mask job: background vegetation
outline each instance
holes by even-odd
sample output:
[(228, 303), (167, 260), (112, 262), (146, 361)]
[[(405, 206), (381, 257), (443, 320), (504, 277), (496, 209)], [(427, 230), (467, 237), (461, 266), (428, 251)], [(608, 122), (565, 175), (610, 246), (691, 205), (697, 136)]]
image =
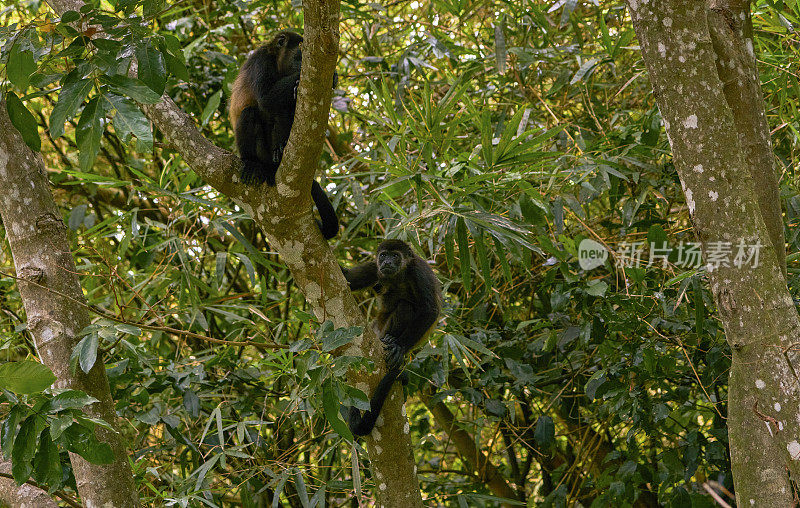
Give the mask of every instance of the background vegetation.
[[(326, 145), (324, 178), (345, 229), (331, 244), (344, 262), (363, 261), (384, 236), (407, 240), (432, 261), (445, 289), (445, 313), (439, 328), (411, 362), (407, 407), (424, 496), (432, 506), (499, 506), (483, 477), (463, 462), (442, 409), (446, 409), (514, 489), (521, 504), (558, 507), (578, 501), (585, 506), (712, 506), (706, 487), (732, 489), (725, 423), (729, 353), (700, 269), (683, 266), (676, 256), (650, 264), (646, 248), (639, 266), (617, 266), (615, 254), (600, 268), (581, 270), (576, 254), (581, 239), (590, 237), (617, 252), (636, 242), (692, 243), (688, 212), (629, 19), (621, 2), (432, 0), (377, 3), (342, 1), (339, 77)], [(374, 487), (360, 449), (337, 434), (324, 414), (324, 406), (355, 395), (341, 377), (353, 358), (332, 359), (325, 353), (353, 334), (317, 324), (280, 261), (245, 214), (195, 176), (176, 153), (166, 148), (130, 99), (146, 102), (165, 90), (219, 147), (234, 147), (225, 101), (244, 56), (278, 29), (303, 26), (300, 7), (286, 2), (107, 0), (83, 12), (116, 40), (90, 40), (66, 25), (83, 14), (58, 19), (41, 1), (14, 1), (0, 11), (3, 92), (23, 127), (35, 121), (56, 197), (69, 228), (84, 290), (98, 318), (75, 353), (76, 368), (91, 367), (98, 349), (104, 352), (113, 395), (134, 451), (134, 469), (146, 505), (212, 506), (349, 505), (354, 494), (365, 501)], [(760, 1), (754, 8), (756, 47), (786, 209), (791, 290), (797, 293), (797, 219), (800, 207), (793, 170), (798, 160), (798, 2)], [(6, 243), (0, 243), (0, 354), (3, 360), (21, 360), (34, 354)], [(17, 396), (7, 391), (0, 401), (0, 415), (8, 421), (11, 407), (27, 415), (39, 412), (49, 395)], [(38, 482), (68, 491), (75, 485), (64, 453), (62, 475), (29, 468)], [(48, 406), (50, 427), (73, 406)], [(123, 77), (132, 57), (139, 61), (139, 82)], [(5, 424), (3, 451), (10, 454), (15, 431)]]

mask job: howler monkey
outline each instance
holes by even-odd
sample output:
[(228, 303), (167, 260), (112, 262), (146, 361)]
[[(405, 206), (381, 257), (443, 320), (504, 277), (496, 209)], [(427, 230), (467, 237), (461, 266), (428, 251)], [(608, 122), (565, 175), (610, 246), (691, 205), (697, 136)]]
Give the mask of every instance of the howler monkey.
[(441, 291), (438, 280), (426, 261), (415, 254), (408, 244), (400, 240), (386, 240), (379, 245), (374, 261), (362, 264), (350, 269), (341, 268), (352, 290), (374, 287), (380, 292), (381, 309), (374, 323), (385, 349), (388, 371), (379, 383), (370, 401), (370, 409), (362, 415), (358, 408), (352, 407), (345, 414), (350, 429), (355, 435), (362, 436), (369, 434), (375, 425), (377, 418), (394, 382), (401, 375), (405, 355), (430, 332), (437, 320), (440, 312)]
[[(268, 43), (260, 47), (250, 55), (242, 67), (233, 85), (229, 111), (240, 156), (243, 162), (241, 178), (245, 184), (256, 184), (264, 182), (271, 186), (276, 185), (276, 175), (294, 118), (297, 90), (301, 67), (301, 50), (302, 36), (292, 31), (281, 31)], [(318, 223), (323, 236), (328, 240), (337, 234), (339, 226), (335, 211), (329, 199), (318, 182), (314, 180), (311, 190), (312, 198), (322, 219)], [(338, 77), (334, 74), (334, 87)]]

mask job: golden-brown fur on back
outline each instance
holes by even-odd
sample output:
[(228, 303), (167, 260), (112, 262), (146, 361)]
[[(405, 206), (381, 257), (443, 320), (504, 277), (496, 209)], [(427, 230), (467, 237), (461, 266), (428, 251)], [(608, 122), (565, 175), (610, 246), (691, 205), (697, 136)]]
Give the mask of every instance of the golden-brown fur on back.
[(254, 87), (259, 85), (253, 81), (264, 80), (272, 81), (280, 77), (299, 72), (299, 55), (295, 61), (295, 53), (302, 41), (302, 36), (290, 30), (285, 30), (278, 33), (268, 42), (257, 49), (250, 55), (241, 69), (232, 87), (229, 109), (230, 121), (234, 129), (243, 110), (247, 107), (256, 104), (257, 100)]
[(248, 82), (246, 72), (240, 72), (233, 84), (231, 97), (229, 107), (229, 114), (232, 127), (235, 128), (242, 111), (247, 107), (256, 103), (255, 97), (253, 93), (252, 87)]

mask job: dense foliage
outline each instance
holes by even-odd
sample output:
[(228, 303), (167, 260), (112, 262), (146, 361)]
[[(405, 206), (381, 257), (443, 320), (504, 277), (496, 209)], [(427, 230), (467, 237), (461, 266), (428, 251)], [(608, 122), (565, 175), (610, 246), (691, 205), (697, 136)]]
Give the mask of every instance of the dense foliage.
[[(346, 229), (331, 243), (342, 262), (362, 261), (384, 236), (407, 240), (432, 262), (445, 290), (445, 314), (439, 327), (411, 363), (407, 405), (423, 494), (431, 506), (499, 506), (485, 479), (464, 462), (447, 413), (499, 470), (522, 504), (533, 506), (713, 505), (706, 488), (732, 489), (725, 427), (728, 349), (700, 268), (686, 264), (679, 249), (693, 241), (685, 203), (626, 11), (620, 2), (434, 0), (378, 3), (342, 2), (339, 77), (323, 161), (325, 181)], [(302, 9), (288, 2), (106, 0), (57, 17), (42, 1), (13, 2), (0, 12), (2, 90), (9, 112), (31, 148), (41, 150), (68, 227), (84, 290), (96, 318), (74, 355), (75, 368), (89, 369), (97, 357), (105, 361), (145, 505), (263, 506), (328, 504), (342, 507), (374, 488), (361, 446), (348, 441), (330, 424), (339, 400), (358, 396), (342, 376), (357, 359), (327, 354), (359, 332), (316, 323), (284, 266), (243, 211), (210, 188), (154, 133), (134, 102), (154, 102), (165, 90), (219, 147), (234, 147), (225, 107), (237, 69), (248, 52), (281, 28), (302, 27)], [(66, 449), (103, 460), (87, 432), (93, 423), (74, 415), (86, 397), (4, 385), (1, 407), (3, 452), (23, 464), (13, 474), (68, 491), (74, 487)], [(779, 1), (755, 5), (756, 44), (773, 141), (784, 175), (782, 188), (790, 226), (798, 219), (800, 201), (790, 176), (798, 158), (798, 3)], [(0, 243), (0, 329), (3, 360), (20, 361), (35, 354), (15, 282), (10, 250)], [(578, 262), (579, 243), (589, 237), (613, 252), (603, 265), (586, 271)], [(636, 263), (637, 242), (674, 248), (667, 257), (645, 247)], [(786, 238), (795, 253), (798, 233), (790, 227)], [(127, 76), (131, 61), (138, 63), (138, 80)], [(64, 474), (52, 463), (57, 444)]]

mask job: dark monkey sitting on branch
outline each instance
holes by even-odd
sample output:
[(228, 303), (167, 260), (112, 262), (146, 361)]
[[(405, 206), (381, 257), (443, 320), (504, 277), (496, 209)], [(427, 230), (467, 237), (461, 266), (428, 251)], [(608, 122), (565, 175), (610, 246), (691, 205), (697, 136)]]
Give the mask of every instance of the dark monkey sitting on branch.
[[(301, 67), (301, 50), (302, 36), (292, 31), (281, 31), (269, 42), (252, 53), (242, 67), (233, 85), (229, 111), (240, 156), (243, 162), (241, 178), (245, 184), (258, 184), (264, 182), (271, 186), (276, 185), (276, 173), (291, 130), (295, 112), (297, 91)], [(319, 228), (326, 239), (334, 238), (339, 228), (338, 219), (331, 202), (318, 182), (314, 180), (311, 190), (312, 198), (320, 214)], [(334, 88), (338, 77), (334, 72)]]
[(352, 290), (375, 287), (381, 297), (381, 309), (374, 323), (385, 349), (388, 371), (379, 383), (370, 401), (370, 409), (363, 414), (354, 406), (343, 412), (354, 435), (363, 436), (370, 433), (394, 382), (401, 374), (406, 353), (428, 335), (438, 320), (441, 306), (441, 292), (438, 280), (426, 261), (415, 254), (408, 244), (399, 240), (386, 240), (379, 245), (374, 261), (362, 264), (350, 269), (341, 268)]

